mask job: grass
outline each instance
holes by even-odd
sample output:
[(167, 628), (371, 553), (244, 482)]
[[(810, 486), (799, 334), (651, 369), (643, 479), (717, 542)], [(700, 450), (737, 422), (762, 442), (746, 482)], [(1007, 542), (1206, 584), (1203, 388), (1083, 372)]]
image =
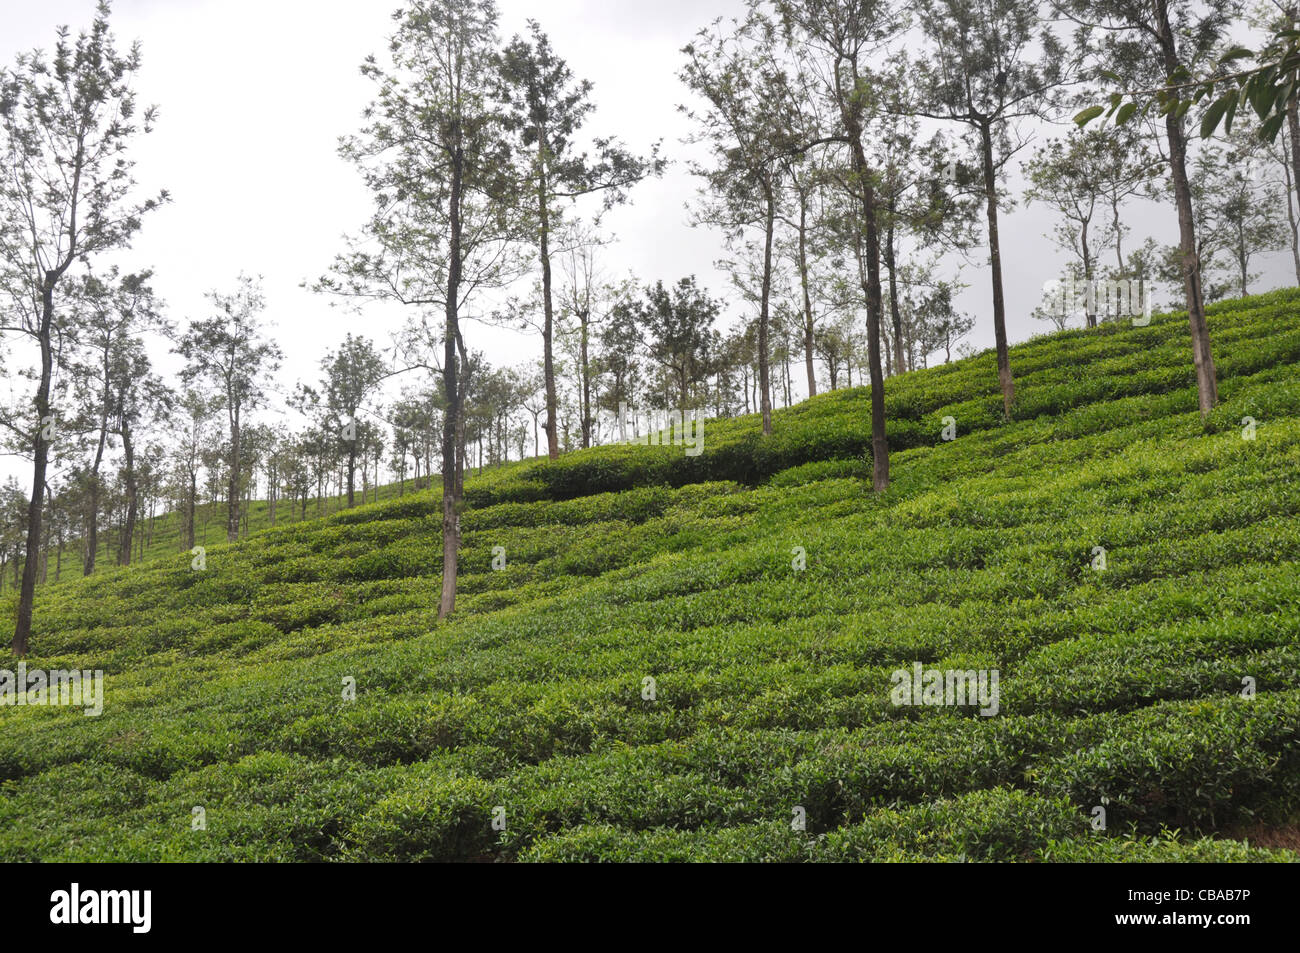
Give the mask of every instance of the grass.
[[(458, 613), (436, 622), (441, 550), (437, 493), (412, 493), (208, 547), (203, 572), (178, 552), (40, 590), (29, 667), (103, 669), (104, 715), (93, 719), (72, 708), (0, 707), (0, 860), (685, 860), (1296, 861), (1291, 844), (1300, 803), (1300, 292), (1288, 290), (1211, 308), (1222, 403), (1206, 424), (1199, 420), (1184, 317), (1043, 336), (1012, 350), (1019, 405), (1015, 423), (1002, 422), (991, 353), (889, 381), (892, 488), (878, 497), (869, 491), (867, 391), (839, 390), (774, 414), (774, 435), (762, 439), (756, 416), (706, 424), (703, 454), (622, 445), (511, 465), (469, 481)], [(1000, 673), (999, 714), (981, 718), (972, 707), (893, 705), (890, 674), (914, 666)], [(957, 419), (957, 440), (940, 440), (945, 415)]]

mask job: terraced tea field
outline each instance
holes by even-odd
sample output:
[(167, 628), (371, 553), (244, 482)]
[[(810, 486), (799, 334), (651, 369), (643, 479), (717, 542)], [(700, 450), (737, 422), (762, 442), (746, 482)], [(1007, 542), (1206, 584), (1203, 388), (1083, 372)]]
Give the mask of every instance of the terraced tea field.
[[(441, 550), (437, 494), (410, 494), (208, 549), (203, 571), (181, 554), (40, 591), (30, 667), (104, 670), (103, 715), (68, 708), (0, 707), (0, 860), (61, 860), (1296, 860), (1300, 761), (1300, 291), (1221, 304), (1210, 312), (1222, 405), (1201, 424), (1184, 316), (1157, 316), (1149, 327), (1117, 325), (1038, 338), (1011, 351), (1019, 402), (1015, 423), (1002, 423), (992, 353), (888, 381), (893, 487), (875, 497), (867, 477), (868, 406), (865, 388), (832, 392), (775, 415), (774, 434), (764, 441), (755, 417), (707, 423), (699, 457), (675, 447), (608, 447), (504, 468), (469, 482), (460, 602), (451, 622), (436, 622)], [(997, 714), (970, 705), (894, 704), (895, 671), (930, 670), (997, 673)], [(942, 440), (945, 416), (955, 419), (956, 439)]]

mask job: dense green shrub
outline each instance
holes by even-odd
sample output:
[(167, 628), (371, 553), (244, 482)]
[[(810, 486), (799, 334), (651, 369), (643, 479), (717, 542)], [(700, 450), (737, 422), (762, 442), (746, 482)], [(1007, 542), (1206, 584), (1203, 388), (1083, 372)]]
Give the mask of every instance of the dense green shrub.
[[(1293, 825), (1300, 809), (1300, 481), (1300, 335), (1293, 320), (1300, 292), (1216, 304), (1209, 313), (1224, 399), (1206, 423), (1198, 415), (1183, 318), (1038, 336), (1013, 351), (1019, 407), (1003, 420), (992, 353), (887, 380), (892, 488), (877, 496), (866, 483), (870, 430), (866, 388), (838, 390), (775, 413), (773, 434), (763, 438), (757, 416), (707, 422), (699, 457), (675, 447), (612, 446), (470, 474), (456, 614), (440, 622), (441, 508), (438, 489), (383, 488), (379, 502), (265, 530), (233, 546), (208, 540), (205, 569), (195, 569), (173, 526), (146, 563), (40, 588), (30, 666), (104, 670), (103, 715), (66, 707), (0, 706), (0, 860), (234, 860), (1219, 861), (1296, 859), (1227, 837)], [(893, 704), (892, 674), (914, 666), (999, 672), (999, 712)], [(1105, 804), (1108, 829), (1091, 830), (1091, 811)], [(207, 830), (190, 829), (193, 807), (206, 808)], [(956, 419), (956, 440), (942, 439), (945, 416)]]

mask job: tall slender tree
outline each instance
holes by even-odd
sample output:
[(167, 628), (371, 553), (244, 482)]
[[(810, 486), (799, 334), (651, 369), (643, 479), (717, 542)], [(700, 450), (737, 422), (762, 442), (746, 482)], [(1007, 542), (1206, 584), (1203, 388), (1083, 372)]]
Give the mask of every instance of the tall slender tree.
[(510, 281), (519, 273), (510, 249), (526, 236), (517, 211), (524, 205), (512, 159), (510, 119), (499, 104), (500, 82), (497, 42), (498, 9), (492, 0), (410, 0), (395, 16), (396, 28), (390, 44), (391, 66), (382, 68), (372, 55), (361, 69), (376, 85), (375, 99), (365, 112), (365, 127), (341, 145), (341, 154), (358, 166), (374, 199), (374, 210), (360, 238), (354, 238), (316, 288), (354, 298), (396, 301), (417, 311), (398, 342), (405, 367), (433, 372), (441, 380), (443, 576), (438, 617), (445, 618), (454, 611), (459, 553), (465, 399), (470, 357), (462, 333), (462, 314), (474, 293)]
[(128, 148), (153, 125), (153, 109), (139, 111), (134, 86), (141, 62), (138, 44), (121, 53), (110, 28), (108, 2), (99, 3), (92, 25), (73, 39), (67, 27), (60, 27), (52, 57), (38, 51), (19, 55), (12, 67), (0, 70), (0, 164), (7, 172), (0, 180), (0, 288), (10, 301), (0, 333), (18, 335), (36, 349), (34, 396), (24, 418), (33, 471), (27, 526), (26, 552), (12, 648), (21, 657), (28, 651), (42, 530), (42, 507), (56, 412), (50, 401), (58, 333), (67, 319), (68, 275), (75, 262), (90, 262), (105, 253), (126, 246), (140, 226), (143, 215), (167, 199), (165, 192), (141, 201), (132, 198), (135, 188)]
[(135, 372), (141, 359), (139, 342), (135, 335), (149, 326), (159, 326), (160, 321), (147, 273), (120, 276), (113, 268), (105, 279), (87, 276), (80, 286), (75, 335), (79, 355), (72, 365), (82, 416), (92, 434), (93, 452), (84, 472), (86, 489), (84, 530), (87, 557), (83, 562), (83, 573), (88, 576), (94, 571), (99, 544), (99, 523), (102, 483), (102, 470), (111, 434), (118, 429), (121, 393), (131, 386), (130, 375)]
[(554, 460), (559, 454), (554, 356), (555, 313), (552, 270), (552, 240), (566, 204), (582, 196), (600, 193), (607, 207), (625, 200), (628, 189), (647, 175), (662, 171), (657, 144), (649, 159), (636, 156), (610, 139), (594, 139), (594, 156), (580, 150), (576, 141), (593, 109), (590, 81), (576, 79), (565, 61), (557, 55), (537, 21), (528, 20), (528, 37), (515, 36), (499, 56), (500, 93), (506, 105), (506, 118), (521, 148), (521, 172), (541, 273), (543, 366), (547, 405), (546, 428), (549, 455)]
[[(1055, 0), (1058, 8), (1081, 26), (1075, 45), (1090, 52), (1100, 73), (1127, 89), (1156, 87), (1177, 93), (1183, 89), (1188, 79), (1202, 69), (1214, 69), (1231, 27), (1242, 11), (1238, 0), (1187, 0), (1171, 4), (1166, 0)], [(1206, 317), (1192, 185), (1188, 172), (1189, 161), (1187, 115), (1193, 100), (1172, 99), (1152, 123), (1152, 130), (1163, 132), (1163, 142), (1179, 225), (1179, 251), (1185, 304), (1187, 309), (1201, 416), (1207, 417), (1218, 400), (1217, 377)], [(1116, 94), (1116, 119), (1122, 123), (1137, 116), (1135, 103), (1120, 104), (1121, 94)], [(1098, 105), (1081, 112), (1075, 121), (1082, 124), (1106, 111)], [(1208, 112), (1201, 129), (1207, 136), (1214, 126)]]
[(365, 401), (386, 374), (387, 368), (380, 354), (367, 338), (354, 336), (349, 332), (340, 346), (322, 359), (321, 366), (324, 373), (321, 386), (324, 396), (324, 405), (340, 435), (347, 462), (347, 477), (346, 496), (348, 509), (355, 505), (355, 482), (358, 454), (362, 447), (361, 426), (358, 416)]
[(235, 291), (229, 292), (210, 291), (207, 296), (215, 312), (213, 316), (193, 321), (178, 341), (176, 351), (188, 361), (184, 373), (186, 381), (202, 380), (219, 394), (227, 418), (228, 440), (226, 447), (227, 508), (227, 542), (235, 542), (239, 537), (244, 471), (241, 439), (247, 415), (264, 401), (267, 382), (278, 368), (282, 353), (278, 345), (267, 337), (261, 315), (266, 304), (258, 280), (241, 274)]
[(695, 140), (710, 145), (711, 164), (694, 163), (691, 169), (705, 181), (695, 220), (720, 226), (733, 246), (744, 245), (746, 229), (757, 227), (762, 235), (758, 295), (757, 346), (760, 408), (763, 434), (770, 434), (772, 405), (770, 380), (772, 289), (776, 227), (784, 185), (785, 161), (797, 147), (793, 98), (785, 70), (773, 54), (774, 24), (752, 7), (746, 20), (738, 22), (716, 21), (683, 49), (687, 62), (679, 75), (687, 87), (704, 101), (704, 108), (679, 107), (698, 125)]
[(868, 60), (882, 50), (887, 41), (905, 28), (907, 16), (889, 0), (773, 0), (787, 42), (807, 59), (810, 78), (827, 98), (836, 117), (835, 131), (817, 137), (847, 147), (850, 167), (843, 181), (860, 207), (860, 240), (853, 243), (859, 262), (859, 281), (866, 299), (868, 356), (871, 391), (873, 490), (881, 493), (889, 487), (888, 443), (885, 431), (884, 376), (881, 361), (881, 333), (882, 317), (879, 177), (867, 157), (867, 126), (878, 105), (871, 97)]
[(1042, 21), (1040, 0), (921, 0), (919, 18), (928, 43), (927, 56), (917, 62), (917, 94), (909, 110), (915, 114), (962, 124), (968, 129), (980, 162), (986, 209), (993, 318), (998, 371), (1005, 416), (1013, 416), (1014, 384), (1009, 358), (999, 213), (1007, 198), (999, 187), (1007, 162), (1028, 140), (1019, 127), (1022, 120), (1052, 117), (1059, 106), (1057, 93), (1067, 76), (1065, 48)]
[(125, 509), (125, 516), (119, 538), (117, 560), (119, 565), (129, 565), (132, 558), (132, 547), (141, 510), (142, 482), (147, 490), (150, 477), (150, 463), (147, 449), (144, 459), (139, 458), (137, 447), (146, 429), (165, 420), (174, 405), (173, 393), (152, 370), (152, 365), (142, 337), (138, 335), (126, 338), (118, 354), (111, 395), (115, 432), (122, 442), (123, 458), (121, 468)]
[[(1106, 242), (1113, 243), (1118, 264), (1117, 279), (1125, 269), (1122, 247), (1127, 228), (1121, 214), (1126, 198), (1150, 190), (1161, 165), (1145, 144), (1131, 133), (1131, 126), (1073, 132), (1038, 149), (1023, 170), (1029, 183), (1024, 197), (1051, 207), (1060, 218), (1052, 235), (1057, 245), (1072, 255), (1072, 263), (1085, 283), (1096, 279)], [(1085, 308), (1085, 324), (1095, 328), (1098, 318), (1097, 308)]]

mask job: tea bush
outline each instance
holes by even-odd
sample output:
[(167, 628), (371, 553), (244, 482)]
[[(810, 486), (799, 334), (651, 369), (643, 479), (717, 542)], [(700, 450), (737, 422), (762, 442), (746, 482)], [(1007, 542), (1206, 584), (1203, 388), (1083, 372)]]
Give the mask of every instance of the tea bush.
[[(1019, 404), (1004, 421), (991, 352), (888, 380), (892, 486), (872, 494), (868, 390), (839, 389), (775, 413), (772, 436), (762, 437), (757, 416), (706, 422), (699, 456), (677, 447), (608, 446), (468, 475), (457, 612), (439, 622), (441, 503), (437, 489), (382, 488), (379, 501), (272, 528), (264, 503), (253, 508), (259, 531), (234, 546), (206, 538), (206, 569), (195, 570), (172, 525), (142, 564), (41, 587), (28, 667), (103, 670), (103, 715), (70, 707), (0, 706), (0, 860), (1050, 861), (1295, 861), (1292, 851), (1255, 847), (1241, 831), (1294, 831), (1300, 812), (1300, 291), (1219, 303), (1209, 310), (1223, 399), (1207, 421), (1199, 419), (1184, 317), (1158, 314), (1146, 328), (1116, 324), (1037, 337), (1012, 350)], [(969, 705), (899, 705), (891, 692), (916, 666), (998, 674), (997, 714)]]

